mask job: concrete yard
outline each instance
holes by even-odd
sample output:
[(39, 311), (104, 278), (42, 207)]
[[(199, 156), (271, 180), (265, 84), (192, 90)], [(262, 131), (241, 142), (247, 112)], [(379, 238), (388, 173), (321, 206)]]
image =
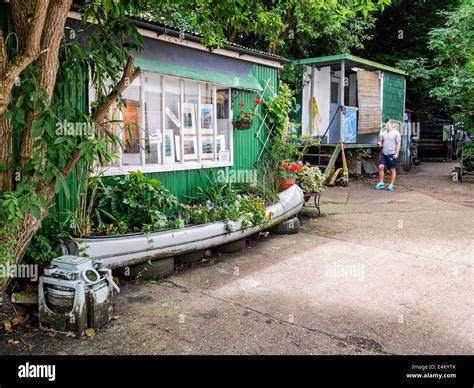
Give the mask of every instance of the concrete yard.
[[(164, 281), (121, 284), (121, 292), (115, 299), (115, 319), (92, 338), (77, 339), (58, 334), (54, 336), (24, 328), (4, 336), (0, 345), (0, 353), (5, 354), (474, 354), (474, 184), (453, 182), (449, 177), (454, 164), (425, 163), (413, 173), (401, 175), (395, 192), (372, 190), (375, 180), (351, 181), (349, 188), (329, 188), (322, 196), (323, 218), (314, 217), (314, 207), (305, 208), (301, 232), (295, 235), (258, 237), (250, 241), (245, 252), (217, 256), (215, 262), (182, 269)], [(18, 345), (7, 344), (8, 338), (19, 339)]]

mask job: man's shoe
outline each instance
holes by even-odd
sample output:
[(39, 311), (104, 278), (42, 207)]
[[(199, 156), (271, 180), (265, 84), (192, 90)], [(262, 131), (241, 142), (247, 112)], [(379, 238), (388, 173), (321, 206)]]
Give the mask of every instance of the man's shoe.
[(390, 184), (387, 189), (389, 191), (394, 191), (395, 190), (395, 186), (391, 184)]
[(378, 184), (374, 186), (374, 189), (378, 190), (383, 189), (385, 188), (385, 184), (383, 183), (378, 183)]

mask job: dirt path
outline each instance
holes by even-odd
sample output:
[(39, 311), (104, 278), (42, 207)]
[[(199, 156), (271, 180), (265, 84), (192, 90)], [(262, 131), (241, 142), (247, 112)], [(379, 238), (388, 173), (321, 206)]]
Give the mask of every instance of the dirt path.
[[(373, 181), (351, 182), (350, 188), (331, 188), (323, 196), (323, 218), (305, 218), (302, 231), (298, 235), (260, 237), (254, 240), (243, 253), (219, 256), (216, 264), (183, 270), (159, 284), (146, 283), (124, 285), (116, 301), (115, 320), (98, 332), (95, 338), (75, 339), (59, 335), (54, 337), (26, 330), (12, 333), (8, 338), (22, 338), (18, 345), (7, 345), (5, 336), (0, 343), (0, 353), (45, 354), (474, 354), (474, 245), (472, 235), (474, 228), (474, 185), (454, 183), (448, 178), (453, 165), (432, 162), (419, 167), (415, 174), (401, 176), (395, 193), (372, 190)], [(305, 210), (307, 216), (313, 213), (312, 207)]]

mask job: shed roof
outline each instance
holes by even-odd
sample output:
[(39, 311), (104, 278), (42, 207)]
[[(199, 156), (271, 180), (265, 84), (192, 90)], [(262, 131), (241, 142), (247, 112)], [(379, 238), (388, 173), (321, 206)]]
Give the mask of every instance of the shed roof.
[[(132, 22), (137, 26), (152, 31), (157, 32), (160, 34), (170, 35), (182, 39), (202, 43), (203, 35), (195, 31), (181, 30), (166, 23), (136, 18), (131, 18)], [(270, 53), (233, 43), (228, 43), (223, 45), (223, 48), (237, 53), (240, 55), (247, 55), (274, 61), (283, 64), (288, 64), (292, 61), (280, 55)], [(211, 47), (208, 51), (212, 51)]]
[(346, 61), (347, 67), (355, 66), (371, 70), (376, 69), (384, 70), (390, 72), (400, 74), (406, 76), (407, 74), (405, 71), (389, 66), (372, 61), (349, 54), (338, 54), (340, 55), (325, 56), (292, 61), (295, 64), (313, 65), (313, 64), (322, 66), (327, 65), (339, 64), (342, 60)]
[[(130, 17), (131, 21), (135, 26), (151, 31), (160, 35), (169, 35), (184, 40), (201, 43), (202, 45), (203, 35), (196, 31), (181, 29), (173, 25), (163, 18), (159, 21), (148, 18), (144, 15), (140, 17)], [(268, 60), (273, 61), (281, 65), (291, 63), (291, 60), (279, 55), (273, 54), (263, 51), (247, 47), (233, 43), (228, 43), (223, 45), (224, 49), (238, 53), (240, 56), (247, 55)], [(72, 7), (72, 11), (79, 12), (81, 11), (81, 4), (86, 0), (75, 0)], [(208, 51), (214, 51), (210, 47)]]

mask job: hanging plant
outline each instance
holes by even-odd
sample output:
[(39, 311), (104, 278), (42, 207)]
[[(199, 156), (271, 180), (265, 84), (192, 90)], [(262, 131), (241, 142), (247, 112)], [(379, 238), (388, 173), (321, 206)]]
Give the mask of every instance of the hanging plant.
[[(235, 118), (233, 122), (234, 127), (239, 130), (247, 130), (251, 128), (254, 122), (255, 110), (250, 110), (240, 109), (237, 113)], [(261, 104), (261, 100), (256, 99), (252, 101), (255, 103), (256, 107)], [(244, 108), (245, 104), (239, 101), (238, 105), (240, 108)]]

